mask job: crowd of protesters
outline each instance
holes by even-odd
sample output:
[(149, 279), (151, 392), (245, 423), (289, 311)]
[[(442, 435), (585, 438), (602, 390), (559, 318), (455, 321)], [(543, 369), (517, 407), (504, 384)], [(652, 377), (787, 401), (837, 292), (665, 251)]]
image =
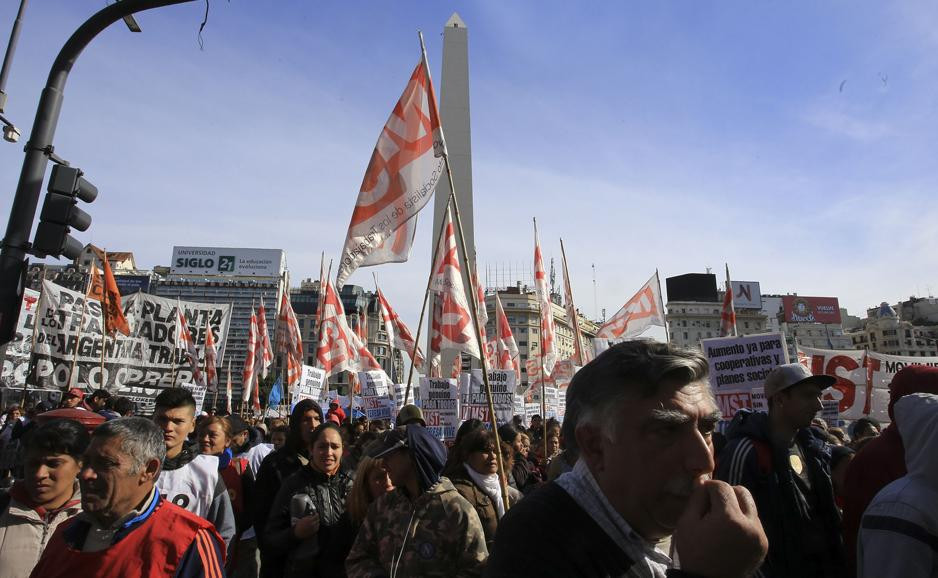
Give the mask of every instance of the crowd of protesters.
[(474, 418), (461, 423), (452, 444), (443, 444), (430, 433), (418, 406), (403, 406), (394, 424), (347, 415), (336, 401), (324, 409), (310, 399), (296, 403), (288, 418), (247, 421), (240, 416), (201, 415), (187, 389), (168, 389), (158, 394), (152, 415), (134, 417), (134, 403), (104, 391), (67, 390), (57, 411), (45, 403), (7, 407), (0, 420), (0, 573), (4, 577), (48, 576), (312, 577), (494, 576), (805, 577), (938, 576), (938, 467), (929, 454), (938, 433), (938, 368), (915, 366), (900, 370), (890, 387), (889, 427), (865, 418), (842, 430), (817, 419), (821, 396), (836, 378), (812, 374), (800, 364), (780, 365), (765, 380), (768, 412), (739, 411), (725, 427), (708, 385), (707, 362), (698, 352), (642, 340), (615, 345), (581, 369), (568, 387), (564, 423), (534, 415), (527, 427), (519, 416), (495, 430)]

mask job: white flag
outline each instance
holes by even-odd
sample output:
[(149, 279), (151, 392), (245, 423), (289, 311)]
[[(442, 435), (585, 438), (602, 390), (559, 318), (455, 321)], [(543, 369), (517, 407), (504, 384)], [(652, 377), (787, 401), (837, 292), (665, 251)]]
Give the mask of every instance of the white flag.
[(601, 326), (597, 333), (597, 337), (609, 339), (624, 339), (638, 335), (650, 326), (665, 326), (664, 310), (659, 289), (658, 273), (656, 272), (652, 277), (611, 319)]

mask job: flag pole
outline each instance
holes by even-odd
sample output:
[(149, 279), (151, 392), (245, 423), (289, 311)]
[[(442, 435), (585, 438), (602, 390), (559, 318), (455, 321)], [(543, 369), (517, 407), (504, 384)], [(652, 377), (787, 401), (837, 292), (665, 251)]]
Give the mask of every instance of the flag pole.
[[(538, 298), (539, 324), (540, 331), (538, 352), (539, 356), (541, 381), (541, 396), (542, 437), (544, 446), (544, 453), (545, 467), (546, 469), (547, 451), (547, 434), (546, 397), (546, 369), (544, 363), (545, 350), (543, 328), (543, 310), (539, 299)], [(536, 247), (539, 246), (538, 230), (535, 216), (533, 220)], [(536, 270), (535, 273), (535, 292), (537, 292), (536, 279)], [(550, 311), (551, 316), (553, 311)], [(550, 298), (548, 293), (548, 299)]]
[[(660, 301), (663, 301), (661, 288), (660, 281), (660, 277), (657, 267), (655, 275), (658, 289), (658, 297)], [(666, 341), (669, 345), (671, 342), (669, 327), (666, 315), (667, 314), (663, 315), (665, 321)], [(665, 305), (661, 302), (655, 305), (661, 305), (661, 310), (663, 314), (665, 313), (664, 306)]]
[[(108, 296), (107, 279), (103, 277), (102, 281), (104, 288), (102, 306), (102, 325), (103, 329), (102, 336), (102, 346), (99, 370), (101, 389), (105, 388), (104, 368), (105, 352), (108, 334), (107, 319)], [(107, 253), (106, 249), (102, 249), (102, 270), (106, 265)], [(102, 271), (102, 277), (106, 275)], [(91, 385), (89, 379), (89, 386)]]
[[(483, 383), (486, 393), (492, 429), (495, 439), (497, 460), (500, 479), (501, 490), (505, 511), (509, 509), (507, 482), (501, 450), (501, 444), (495, 412), (484, 348), (475, 297), (468, 299), (476, 333), (482, 370)], [(474, 280), (468, 254), (457, 200), (455, 194), (455, 188), (448, 153), (443, 146), (443, 157), (450, 191), (448, 203), (453, 206), (454, 218), (459, 231), (459, 237), (462, 250), (462, 258), (470, 284), (470, 291), (474, 290)], [(429, 81), (430, 74), (425, 45), (422, 32), (418, 31), (423, 61)], [(436, 257), (434, 257), (434, 262), (431, 266), (431, 274), (428, 280), (428, 290), (425, 296), (425, 306), (430, 284), (432, 280)]]
[(86, 314), (87, 306), (88, 294), (90, 290), (90, 286), (93, 279), (93, 274), (90, 274), (84, 289), (84, 297), (78, 330), (78, 337), (75, 349), (73, 352), (70, 368), (69, 379), (69, 388), (77, 386), (77, 382), (73, 384), (73, 378), (76, 378), (75, 373), (77, 362), (77, 355), (83, 331), (83, 327)]
[(180, 326), (179, 325), (179, 317), (181, 314), (181, 303), (179, 298), (177, 295), (176, 304), (177, 313), (175, 321), (175, 328), (171, 361), (171, 374), (172, 388), (176, 388), (176, 351), (178, 342)]
[(35, 347), (37, 339), (38, 326), (39, 322), (39, 311), (42, 303), (42, 299), (45, 295), (44, 286), (46, 271), (45, 267), (43, 267), (40, 283), (40, 295), (36, 302), (36, 308), (33, 315), (33, 330), (31, 340), (31, 347), (28, 367), (29, 369), (25, 378), (22, 393), (20, 405), (25, 407), (29, 377), (32, 374), (34, 381), (38, 381), (38, 369), (35, 358)]
[(732, 288), (729, 270), (728, 263), (725, 263), (726, 271), (726, 291), (731, 292), (731, 299), (730, 303), (733, 309), (733, 337), (738, 336), (738, 330), (736, 317), (735, 312), (735, 304), (732, 300)]
[[(434, 248), (431, 260), (431, 266), (419, 319), (414, 340), (414, 351), (410, 352), (410, 364), (403, 406), (408, 404), (414, 370), (416, 357), (416, 352), (418, 348), (429, 297), (431, 284), (435, 273), (434, 269), (438, 256), (440, 243), (445, 227), (445, 219), (441, 219), (441, 223), (440, 228), (435, 240)], [(450, 195), (444, 208), (444, 213), (448, 210), (452, 203), (453, 196)], [(428, 346), (427, 353), (427, 360), (425, 363), (430, 363), (430, 352)], [(423, 48), (422, 34), (421, 36), (421, 45)], [(448, 163), (446, 155), (443, 160)]]
[[(319, 318), (318, 323), (317, 340), (321, 342), (322, 338), (322, 334), (324, 313), (324, 304), (326, 289), (326, 285), (331, 275), (332, 261), (330, 258), (330, 261), (327, 272), (325, 277), (322, 276), (322, 267), (324, 263), (321, 261), (321, 276), (318, 312)], [(325, 395), (327, 400), (330, 392), (329, 385), (329, 375), (328, 373), (324, 376), (324, 380)], [(319, 363), (318, 358), (318, 346), (317, 349), (317, 364)], [(323, 261), (324, 259), (324, 252), (323, 254)]]

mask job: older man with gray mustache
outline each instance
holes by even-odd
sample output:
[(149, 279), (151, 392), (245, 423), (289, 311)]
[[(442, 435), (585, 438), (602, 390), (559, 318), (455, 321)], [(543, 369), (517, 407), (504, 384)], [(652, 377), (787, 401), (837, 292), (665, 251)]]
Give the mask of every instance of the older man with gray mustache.
[[(749, 491), (710, 479), (714, 464), (711, 436), (721, 418), (708, 384), (708, 365), (701, 353), (651, 341), (639, 340), (616, 344), (577, 372), (568, 389), (563, 436), (568, 447), (577, 447), (580, 457), (573, 470), (520, 501), (501, 521), (486, 572), (486, 576), (642, 576), (653, 577), (700, 576), (729, 578), (747, 576), (758, 568), (769, 547)], [(662, 551), (660, 543), (671, 537), (671, 554)]]

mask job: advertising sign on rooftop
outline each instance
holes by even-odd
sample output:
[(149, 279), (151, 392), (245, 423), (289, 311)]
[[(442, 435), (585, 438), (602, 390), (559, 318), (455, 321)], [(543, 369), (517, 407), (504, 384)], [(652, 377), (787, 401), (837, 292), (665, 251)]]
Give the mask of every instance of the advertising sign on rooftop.
[(792, 323), (808, 323), (841, 324), (841, 316), (838, 299), (834, 297), (806, 297), (790, 296), (783, 296), (783, 309), (785, 322)]
[(279, 277), (284, 269), (284, 251), (275, 249), (227, 248), (203, 247), (186, 247), (176, 246), (173, 250), (171, 274), (218, 276), (242, 276)]

